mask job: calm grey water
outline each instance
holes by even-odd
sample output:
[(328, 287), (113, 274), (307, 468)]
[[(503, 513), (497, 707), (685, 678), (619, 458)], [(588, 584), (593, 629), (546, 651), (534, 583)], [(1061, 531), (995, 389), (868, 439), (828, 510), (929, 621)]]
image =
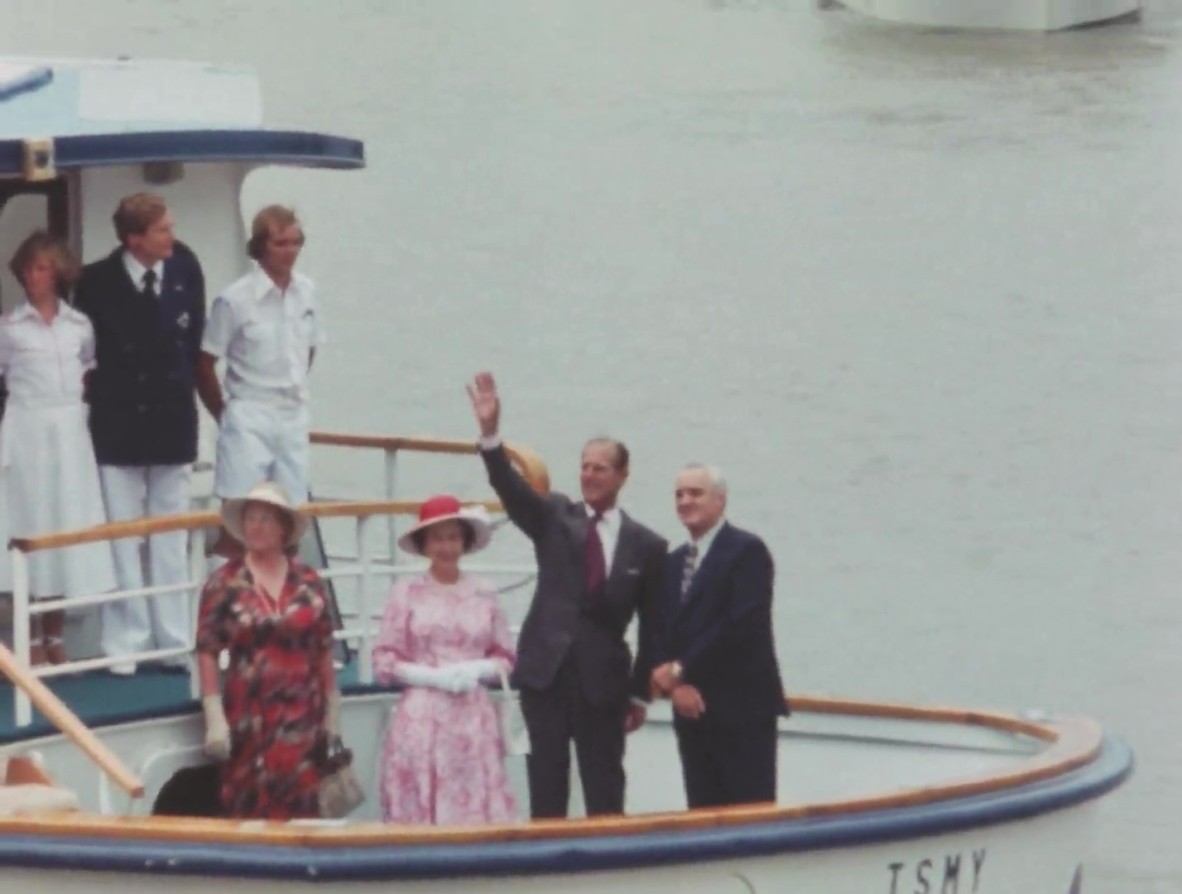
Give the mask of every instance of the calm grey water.
[[(721, 464), (732, 483), (731, 519), (764, 533), (777, 554), (779, 650), (792, 690), (900, 700), (1093, 713), (1135, 745), (1140, 761), (1135, 781), (1102, 805), (1102, 844), (1087, 878), (1089, 892), (1182, 892), (1176, 806), (1182, 796), (1179, 635), (1182, 303), (1182, 0), (1151, 0), (1143, 24), (1052, 36), (954, 35), (884, 28), (798, 2), (746, 0), (419, 0), (325, 3), (320, 0), (7, 0), (0, 52), (28, 54), (157, 56), (254, 63), (262, 73), (270, 123), (364, 137), (371, 165), (364, 173), (262, 171), (248, 183), (247, 210), (277, 198), (298, 205), (310, 236), (304, 268), (319, 280), (334, 339), (316, 369), (319, 427), (468, 437), (473, 431), (461, 384), (476, 368), (496, 369), (504, 387), (507, 434), (540, 450), (560, 487), (575, 487), (575, 455), (584, 437), (607, 430), (629, 440), (636, 457), (626, 505), (658, 529), (676, 537), (670, 482), (680, 464), (698, 458)], [(404, 467), (416, 493), (480, 482), (469, 462)], [(354, 462), (323, 456), (320, 489), (343, 490), (362, 481)]]

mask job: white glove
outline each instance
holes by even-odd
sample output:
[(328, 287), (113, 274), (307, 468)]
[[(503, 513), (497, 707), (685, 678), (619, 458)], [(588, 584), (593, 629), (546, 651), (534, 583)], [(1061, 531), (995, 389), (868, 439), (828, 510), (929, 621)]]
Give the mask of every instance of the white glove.
[(481, 660), (458, 662), (439, 667), (399, 662), (396, 668), (397, 675), (412, 686), (425, 686), (456, 694), (473, 691), (480, 685), (482, 676), (490, 670), (495, 674), (497, 666), (490, 658)]
[(480, 686), (480, 670), (474, 666), (475, 662), (457, 662), (441, 668), (445, 675), (444, 686), (448, 691), (457, 694), (473, 691)]
[(395, 669), (396, 675), (409, 685), (433, 688), (445, 691), (458, 691), (453, 688), (452, 677), (448, 667), (434, 667), (426, 665), (403, 662), (399, 662)]
[(204, 748), (205, 753), (212, 759), (220, 762), (229, 759), (231, 751), (230, 732), (220, 695), (209, 695), (202, 698), (202, 705), (206, 726)]
[(462, 662), (459, 666), (464, 667), (466, 671), (475, 674), (477, 683), (494, 683), (500, 680), (501, 664), (492, 658), (486, 658)]

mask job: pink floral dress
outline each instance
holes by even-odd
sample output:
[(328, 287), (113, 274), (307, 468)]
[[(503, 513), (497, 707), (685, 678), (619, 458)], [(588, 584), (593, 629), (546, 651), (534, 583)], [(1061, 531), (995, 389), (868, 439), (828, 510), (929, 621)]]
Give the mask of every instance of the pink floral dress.
[[(504, 766), (504, 751), (497, 710), (483, 686), (469, 693), (455, 694), (427, 687), (406, 688), (386, 727), (380, 770), (382, 812), (387, 822), (451, 825), (505, 822), (517, 817)], [(403, 683), (397, 671), (400, 662), (440, 667), (457, 662), (493, 657), (509, 671), (515, 659), (514, 645), (492, 584), (463, 574), (455, 584), (442, 584), (425, 573), (400, 579), (394, 585), (373, 652), (374, 675), (379, 684)]]

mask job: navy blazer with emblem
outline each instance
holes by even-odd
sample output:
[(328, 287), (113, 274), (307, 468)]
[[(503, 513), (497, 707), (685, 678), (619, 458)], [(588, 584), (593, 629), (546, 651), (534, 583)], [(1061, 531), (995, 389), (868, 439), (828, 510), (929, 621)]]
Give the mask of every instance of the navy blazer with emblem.
[(198, 420), (195, 392), (195, 375), (205, 321), (205, 291), (203, 274), (195, 253), (178, 241), (170, 258), (166, 260), (159, 295), (143, 294), (126, 271), (122, 247), (84, 268), (75, 293), (75, 306), (91, 319), (96, 336), (96, 367), (89, 380), (90, 426), (97, 460), (100, 464), (137, 466), (185, 464), (196, 459)]
[(695, 572), (684, 600), (681, 593), (687, 544), (671, 552), (666, 559), (660, 619), (654, 650), (654, 666), (673, 660), (681, 661), (684, 682), (698, 688), (707, 707), (699, 722), (705, 724), (736, 724), (788, 713), (775, 650), (772, 623), (774, 564), (768, 548), (758, 536), (724, 522)]

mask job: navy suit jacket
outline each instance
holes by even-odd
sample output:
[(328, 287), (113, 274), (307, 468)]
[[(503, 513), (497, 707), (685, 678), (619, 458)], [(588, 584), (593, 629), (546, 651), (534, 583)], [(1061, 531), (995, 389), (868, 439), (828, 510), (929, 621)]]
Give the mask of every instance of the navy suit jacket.
[[(624, 513), (610, 573), (602, 588), (592, 594), (587, 591), (584, 555), (589, 522), (584, 503), (555, 492), (544, 496), (536, 493), (512, 467), (502, 446), (481, 452), (492, 485), (512, 521), (533, 541), (538, 572), (536, 591), (519, 634), (513, 681), (519, 686), (542, 690), (551, 685), (567, 656), (571, 654), (584, 695), (594, 705), (626, 705), (630, 694), (648, 701), (652, 665), (647, 646), (651, 641), (650, 624), (655, 613), (667, 541)], [(639, 617), (639, 647), (635, 663), (624, 635), (634, 615)]]
[(766, 545), (754, 534), (724, 523), (698, 566), (684, 600), (680, 595), (687, 545), (679, 547), (667, 556), (662, 593), (662, 609), (654, 652), (654, 665), (677, 659), (683, 666), (683, 681), (699, 689), (707, 708), (699, 723), (710, 725), (746, 723), (788, 712), (776, 655), (772, 627), (774, 564)]
[(96, 367), (89, 379), (90, 427), (98, 463), (111, 465), (171, 465), (189, 463), (196, 459), (198, 422), (195, 394), (195, 373), (205, 322), (205, 287), (201, 266), (190, 248), (177, 241), (172, 256), (165, 261), (160, 296), (143, 295), (126, 271), (122, 248), (85, 267), (75, 293), (75, 306), (92, 320), (96, 339)]

